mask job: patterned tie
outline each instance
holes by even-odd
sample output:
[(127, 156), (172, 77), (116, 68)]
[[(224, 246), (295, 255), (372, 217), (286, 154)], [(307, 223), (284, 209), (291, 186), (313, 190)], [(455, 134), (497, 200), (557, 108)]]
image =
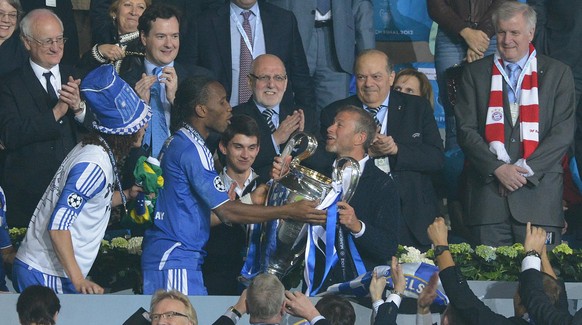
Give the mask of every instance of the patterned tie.
[(317, 4), (316, 9), (322, 14), (320, 15), (325, 15), (329, 12), (331, 7), (330, 0), (317, 0)]
[[(521, 69), (519, 65), (515, 63), (508, 63), (506, 67), (506, 71), (508, 75), (510, 84), (517, 93), (517, 84), (520, 72)], [(508, 91), (508, 98), (510, 102), (511, 103), (515, 103), (517, 102), (515, 93), (512, 91)]]
[[(168, 130), (162, 98), (163, 92), (161, 82), (155, 82), (152, 86), (150, 92), (150, 104), (152, 111), (152, 117), (145, 135), (146, 142), (149, 142), (151, 149), (151, 156), (156, 157), (157, 158), (168, 135)], [(153, 69), (153, 75), (159, 76), (162, 71), (162, 67), (157, 67)]]
[(58, 98), (54, 88), (53, 87), (50, 79), (53, 74), (49, 71), (45, 73), (42, 74), (45, 78), (46, 82), (46, 89), (50, 99), (50, 106), (53, 106), (57, 104)]
[[(240, 53), (239, 96), (239, 103), (244, 103), (248, 101), (252, 94), (252, 93), (247, 81), (247, 77), (250, 72), (250, 68), (252, 60), (252, 55), (247, 46), (241, 34), (240, 43)], [(248, 11), (240, 13), (242, 14), (244, 20), (242, 25), (245, 32), (249, 40), (252, 48), (253, 44), (253, 41), (251, 28), (249, 18), (252, 13), (253, 12)]]
[(381, 127), (381, 124), (377, 116), (377, 115), (379, 111), (383, 106), (382, 104), (380, 107), (375, 108), (371, 107), (367, 107), (367, 111), (370, 113), (373, 118), (375, 122), (378, 127)]
[(275, 112), (273, 109), (265, 109), (262, 113), (270, 129), (271, 133), (274, 133), (276, 130), (275, 126), (273, 122), (272, 117)]

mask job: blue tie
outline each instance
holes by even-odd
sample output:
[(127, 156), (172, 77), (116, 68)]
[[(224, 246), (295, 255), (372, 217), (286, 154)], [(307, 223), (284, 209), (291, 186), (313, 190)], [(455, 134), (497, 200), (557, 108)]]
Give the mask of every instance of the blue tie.
[[(152, 111), (152, 117), (145, 135), (145, 142), (150, 144), (151, 152), (151, 156), (157, 158), (168, 135), (168, 130), (162, 99), (164, 94), (161, 82), (155, 82), (152, 86), (150, 92), (150, 104)], [(162, 71), (162, 67), (157, 67), (153, 69), (153, 75), (160, 76)]]
[(517, 102), (516, 93), (518, 92), (517, 85), (521, 68), (518, 64), (514, 63), (508, 63), (506, 67), (507, 72), (511, 85), (515, 91), (509, 91), (508, 94), (508, 98), (510, 102), (511, 103), (515, 103)]

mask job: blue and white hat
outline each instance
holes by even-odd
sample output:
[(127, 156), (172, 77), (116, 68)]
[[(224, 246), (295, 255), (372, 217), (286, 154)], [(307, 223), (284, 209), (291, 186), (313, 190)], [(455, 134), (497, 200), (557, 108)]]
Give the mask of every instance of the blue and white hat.
[(99, 131), (106, 134), (127, 135), (134, 134), (146, 124), (151, 119), (151, 112), (150, 108), (123, 79), (121, 79), (114, 68), (110, 63), (99, 67), (90, 72), (82, 81), (80, 90), (84, 96), (91, 111), (96, 116), (92, 126)]

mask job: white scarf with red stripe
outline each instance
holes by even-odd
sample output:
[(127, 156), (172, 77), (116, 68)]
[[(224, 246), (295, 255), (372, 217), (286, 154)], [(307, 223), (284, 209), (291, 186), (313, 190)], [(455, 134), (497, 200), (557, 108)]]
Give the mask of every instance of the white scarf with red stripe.
[[(534, 175), (533, 170), (527, 165), (526, 160), (535, 150), (539, 143), (539, 109), (537, 64), (536, 51), (532, 44), (530, 44), (529, 56), (526, 62), (521, 81), (517, 83), (517, 88), (520, 88), (520, 95), (518, 100), (519, 108), (519, 112), (520, 134), (523, 152), (523, 156), (515, 164), (528, 170), (526, 177)], [(496, 52), (494, 59), (491, 81), (491, 89), (485, 129), (485, 138), (489, 146), (490, 151), (497, 155), (497, 159), (507, 163), (511, 163), (510, 158), (505, 148), (505, 138), (504, 125), (505, 119), (503, 105), (503, 78), (510, 86), (509, 78), (503, 67), (503, 62)]]

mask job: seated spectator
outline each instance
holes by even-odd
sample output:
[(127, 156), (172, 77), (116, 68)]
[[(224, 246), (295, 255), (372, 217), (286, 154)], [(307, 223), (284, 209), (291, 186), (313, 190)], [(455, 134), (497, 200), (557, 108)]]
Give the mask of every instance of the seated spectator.
[(315, 307), (320, 313), (324, 317), (328, 320), (331, 325), (354, 325), (356, 320), (356, 316), (355, 311), (352, 305), (349, 300), (342, 296), (338, 295), (326, 295), (316, 303)]
[(131, 66), (130, 61), (137, 61), (136, 65), (140, 64), (139, 56), (143, 54), (145, 50), (139, 36), (138, 25), (139, 18), (147, 7), (151, 5), (151, 0), (116, 0), (111, 3), (108, 12), (109, 16), (112, 22), (106, 32), (112, 40), (111, 42), (96, 42), (90, 51), (83, 55), (78, 65), (85, 74), (102, 64), (109, 63), (113, 63), (118, 72), (124, 72)]
[(380, 277), (374, 272), (369, 288), (371, 301), (373, 306), (373, 324), (377, 325), (396, 324), (396, 319), (398, 314), (398, 310), (403, 297), (406, 281), (401, 267), (396, 257), (392, 257), (391, 266), (391, 274), (393, 281), (394, 289), (384, 302), (382, 297), (386, 283), (386, 277)]
[(178, 291), (172, 290), (171, 291), (159, 290), (152, 297), (150, 305), (150, 318), (152, 324), (169, 324), (192, 325), (198, 325), (197, 314), (188, 297)]
[(422, 97), (426, 99), (431, 103), (431, 108), (432, 106), (434, 110), (434, 103), (433, 90), (429, 80), (425, 74), (413, 68), (406, 68), (399, 71), (396, 75), (393, 87), (394, 90), (400, 92)]
[(569, 312), (567, 308), (567, 301), (565, 296), (565, 292), (562, 287), (560, 298), (556, 299), (556, 289), (553, 295), (549, 295), (547, 288), (552, 285), (554, 281), (548, 280), (548, 276), (544, 273), (548, 268), (551, 269), (545, 250), (546, 232), (543, 228), (532, 227), (528, 222), (526, 232), (526, 238), (524, 244), (526, 255), (522, 263), (522, 272), (519, 278), (519, 293), (522, 303), (528, 311), (529, 317), (534, 320), (536, 324), (582, 324), (582, 311), (578, 311), (573, 317)]
[(56, 324), (57, 317), (61, 307), (59, 299), (54, 292), (50, 288), (38, 285), (34, 285), (26, 288), (19, 296), (16, 307), (19, 319), (21, 325), (52, 325)]
[[(501, 315), (494, 312), (488, 307), (472, 292), (460, 271), (455, 265), (451, 254), (448, 249), (448, 229), (443, 218), (438, 217), (429, 227), (427, 232), (434, 246), (436, 262), (439, 268), (439, 276), (443, 286), (452, 306), (458, 313), (461, 319), (469, 324), (530, 324), (530, 318), (525, 308), (521, 307), (521, 300), (518, 293), (514, 298), (515, 316), (507, 317)], [(522, 265), (527, 265), (528, 261), (534, 259), (532, 263), (538, 266), (541, 264), (545, 265), (544, 270), (553, 276), (549, 262), (540, 263), (539, 258), (530, 256), (532, 252), (543, 251), (536, 245), (532, 244), (531, 233), (532, 232), (530, 223), (528, 221), (524, 246), (527, 252)], [(544, 287), (543, 291), (551, 305), (559, 306), (562, 311), (563, 302), (565, 298), (563, 290), (556, 285), (554, 280), (552, 284)], [(540, 322), (535, 318), (535, 324), (548, 324), (545, 322)], [(539, 228), (534, 227), (534, 231), (539, 232)], [(557, 324), (566, 324), (559, 321)]]

